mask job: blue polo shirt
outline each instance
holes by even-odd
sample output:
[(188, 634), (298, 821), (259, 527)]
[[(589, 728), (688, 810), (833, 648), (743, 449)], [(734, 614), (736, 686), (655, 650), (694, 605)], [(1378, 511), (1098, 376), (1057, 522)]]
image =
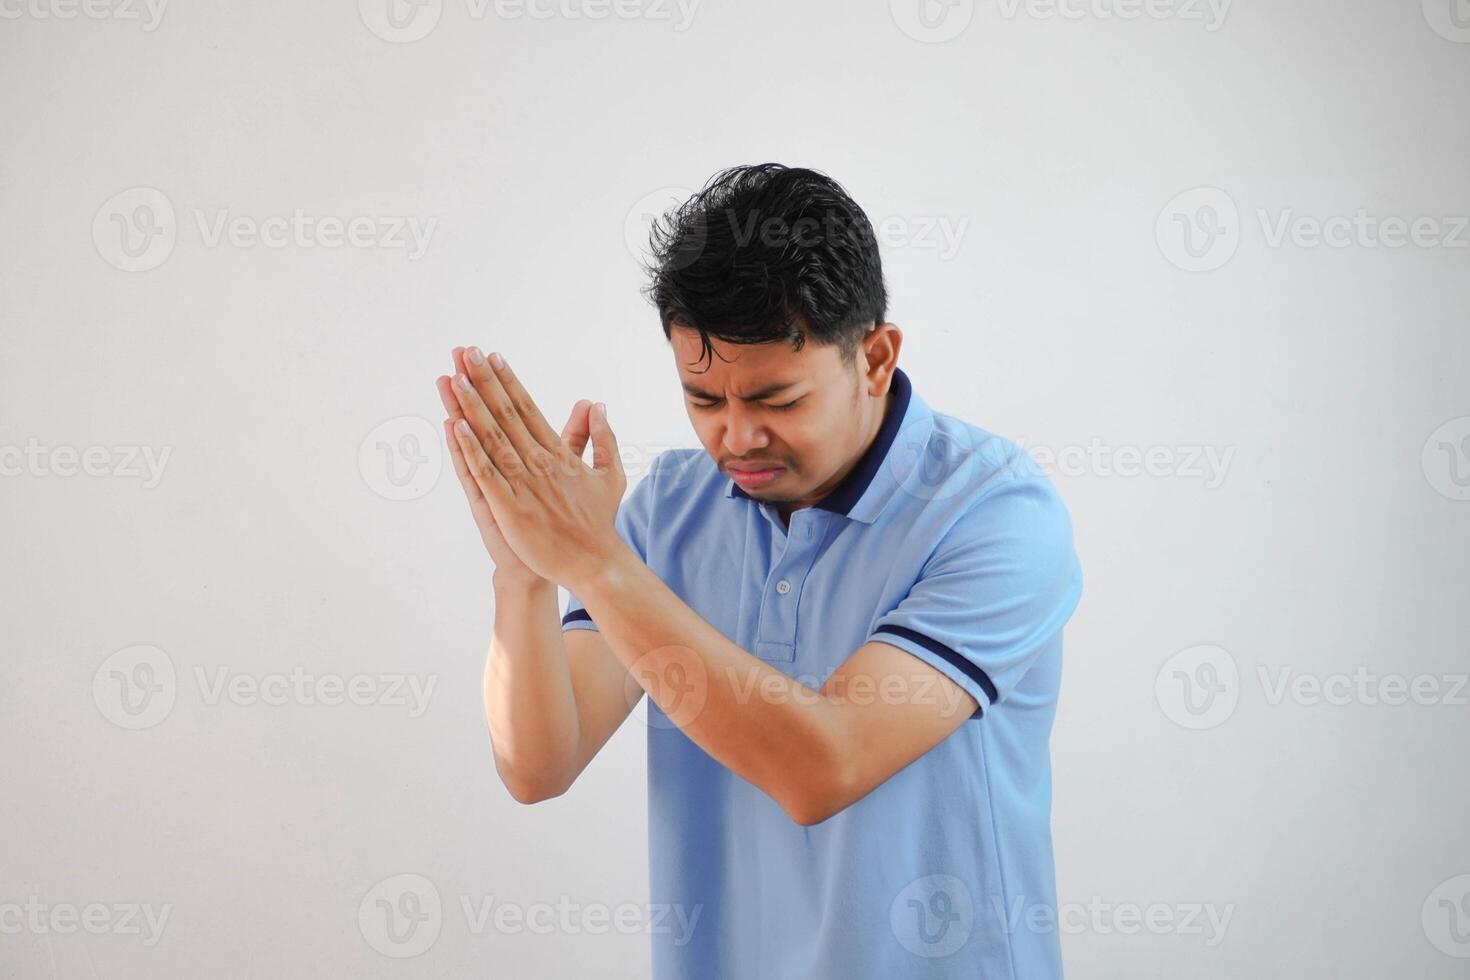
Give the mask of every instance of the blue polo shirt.
[[(737, 646), (815, 689), (867, 641), (887, 642), (934, 667), (976, 698), (979, 709), (945, 740), (849, 807), (813, 827), (796, 824), (772, 798), (707, 755), (646, 698), (651, 930), (655, 980), (893, 980), (897, 978), (998, 978), (1040, 980), (1062, 977), (1050, 825), (1049, 739), (1059, 690), (1062, 628), (1078, 602), (1082, 583), (1067, 512), (1049, 480), (1016, 444), (926, 406), (902, 370), (895, 371), (880, 432), (848, 477), (817, 505), (792, 512), (788, 528), (775, 508), (747, 495), (702, 449), (665, 451), (623, 501), (616, 522), (619, 533), (671, 590)], [(596, 629), (579, 599), (570, 594), (562, 629)]]

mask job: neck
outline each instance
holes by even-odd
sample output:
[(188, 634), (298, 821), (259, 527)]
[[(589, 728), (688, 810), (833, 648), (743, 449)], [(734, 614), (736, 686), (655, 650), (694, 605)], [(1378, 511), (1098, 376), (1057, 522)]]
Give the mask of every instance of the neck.
[(883, 398), (874, 419), (869, 421), (868, 430), (858, 448), (828, 489), (817, 494), (809, 500), (779, 503), (777, 509), (783, 523), (789, 525), (789, 517), (795, 510), (804, 509), (813, 505), (838, 486), (853, 472), (859, 462), (872, 446), (893, 404), (894, 392), (891, 387)]

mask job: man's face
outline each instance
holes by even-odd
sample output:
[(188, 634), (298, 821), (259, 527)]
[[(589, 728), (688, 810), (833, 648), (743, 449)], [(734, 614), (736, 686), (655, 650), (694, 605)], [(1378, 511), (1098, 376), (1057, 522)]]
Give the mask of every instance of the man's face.
[(843, 364), (837, 346), (808, 342), (797, 352), (787, 340), (755, 345), (729, 344), (710, 338), (717, 356), (701, 361), (701, 341), (696, 329), (673, 325), (671, 339), (689, 417), (702, 445), (724, 473), (731, 476), (751, 498), (802, 507), (815, 503), (840, 482), (853, 465), (870, 428), (873, 408), (882, 402), (866, 397), (865, 360), (861, 346), (854, 364)]

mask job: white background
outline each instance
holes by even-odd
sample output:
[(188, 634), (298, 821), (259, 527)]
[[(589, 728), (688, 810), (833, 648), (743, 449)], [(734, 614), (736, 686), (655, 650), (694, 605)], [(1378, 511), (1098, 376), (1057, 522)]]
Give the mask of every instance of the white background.
[[(926, 28), (914, 3), (703, 0), (691, 13), (648, 0), (612, 7), (428, 4), (391, 27), (381, 3), (261, 3), (71, 8), (62, 0), (0, 0), (0, 607), (0, 977), (646, 977), (648, 936), (594, 925), (587, 912), (647, 902), (644, 730), (635, 715), (564, 798), (523, 808), (497, 782), (482, 714), (480, 673), (492, 619), (490, 565), (440, 452), (435, 377), (461, 342), (504, 351), (557, 426), (579, 396), (606, 400), (633, 483), (659, 449), (694, 445), (670, 356), (628, 245), (648, 209), (733, 164), (775, 160), (831, 173), (879, 224), (903, 367), (932, 406), (1054, 455), (1087, 581), (1068, 634), (1055, 740), (1055, 841), (1067, 971), (1074, 978), (1463, 976), (1470, 950), (1470, 713), (1464, 688), (1470, 511), (1470, 231), (1470, 34), (1444, 2), (1170, 4), (933, 3)], [(387, 687), (389, 674), (434, 684), (425, 705), (212, 696), (216, 679), (293, 673)], [(404, 873), (439, 896), (438, 933), (415, 958), (374, 932), (376, 901)], [(113, 918), (95, 933), (19, 919), (32, 902), (170, 908), (156, 943)], [(299, 211), (313, 222), (368, 219), (366, 245), (287, 237), (280, 247), (211, 236), (217, 220), (266, 229)], [(547, 934), (467, 920), (461, 902), (578, 908)], [(154, 717), (130, 715), (118, 697), (138, 658), (153, 668)], [(395, 218), (431, 229), (421, 256), (383, 240)], [(1382, 704), (1388, 674), (1439, 692), (1426, 703)], [(1361, 213), (1344, 244), (1313, 243), (1310, 223)], [(1419, 243), (1383, 246), (1384, 220), (1427, 218)], [(1116, 465), (1123, 447), (1157, 451), (1152, 473)], [(1214, 228), (1216, 245), (1191, 258), (1180, 235)], [(1343, 698), (1289, 686), (1304, 674)], [(142, 453), (167, 462), (151, 480)]]

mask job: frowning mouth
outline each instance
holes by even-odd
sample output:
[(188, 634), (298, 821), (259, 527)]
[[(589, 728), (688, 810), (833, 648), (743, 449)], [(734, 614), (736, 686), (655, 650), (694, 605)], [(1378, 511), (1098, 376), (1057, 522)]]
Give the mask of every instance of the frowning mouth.
[(784, 472), (785, 468), (774, 464), (761, 468), (744, 468), (728, 467), (733, 479), (742, 487), (755, 487), (762, 486), (774, 481)]

